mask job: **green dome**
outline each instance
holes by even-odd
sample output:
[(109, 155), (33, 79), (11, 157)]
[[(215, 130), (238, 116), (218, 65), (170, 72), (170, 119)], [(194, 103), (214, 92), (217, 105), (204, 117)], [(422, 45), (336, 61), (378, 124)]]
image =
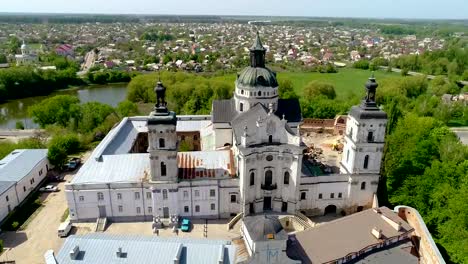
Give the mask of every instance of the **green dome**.
[(271, 87), (277, 87), (278, 83), (276, 77), (276, 73), (267, 68), (259, 67), (246, 67), (238, 76), (237, 80), (237, 84), (244, 86), (254, 87), (258, 86)]

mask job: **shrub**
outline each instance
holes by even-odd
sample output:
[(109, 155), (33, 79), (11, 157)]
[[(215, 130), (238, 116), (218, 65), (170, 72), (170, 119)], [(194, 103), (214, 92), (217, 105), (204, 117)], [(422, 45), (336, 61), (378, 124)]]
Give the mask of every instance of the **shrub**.
[(19, 226), (19, 223), (16, 221), (12, 223), (12, 227), (15, 231)]

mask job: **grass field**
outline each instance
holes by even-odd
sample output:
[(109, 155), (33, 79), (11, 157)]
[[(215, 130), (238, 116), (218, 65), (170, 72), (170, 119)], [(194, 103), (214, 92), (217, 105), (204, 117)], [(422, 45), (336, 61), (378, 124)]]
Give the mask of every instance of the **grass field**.
[[(370, 71), (351, 68), (342, 68), (336, 73), (323, 73), (313, 72), (309, 73), (293, 72), (282, 72), (278, 73), (278, 80), (288, 79), (292, 81), (295, 90), (298, 95), (302, 95), (302, 90), (310, 81), (317, 80), (327, 82), (332, 84), (335, 86), (337, 97), (343, 99), (358, 95), (363, 95), (365, 91), (364, 86), (368, 78), (372, 75)], [(399, 74), (380, 71), (376, 71), (375, 74), (377, 81), (394, 76), (400, 76)]]
[[(338, 99), (345, 99), (357, 96), (363, 96), (365, 93), (364, 85), (372, 74), (369, 70), (365, 70), (350, 68), (340, 68), (337, 73), (300, 72), (279, 72), (277, 75), (279, 81), (287, 79), (292, 81), (295, 91), (300, 96), (304, 87), (311, 81), (316, 80), (327, 82), (333, 84), (335, 87)], [(377, 81), (390, 77), (400, 76), (399, 74), (382, 71), (376, 71), (375, 74)], [(214, 77), (216, 79), (234, 83), (236, 76), (233, 74), (227, 74), (222, 76)]]

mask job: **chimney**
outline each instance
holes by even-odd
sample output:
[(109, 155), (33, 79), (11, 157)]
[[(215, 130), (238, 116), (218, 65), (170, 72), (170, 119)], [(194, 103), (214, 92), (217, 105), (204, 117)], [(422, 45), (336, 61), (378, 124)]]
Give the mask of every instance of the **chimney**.
[(183, 244), (179, 244), (179, 245), (173, 260), (173, 264), (179, 264), (181, 259), (182, 250), (183, 248)]
[(219, 249), (218, 262), (217, 260), (218, 264), (223, 264), (224, 262), (224, 255), (225, 249), (224, 245), (221, 245)]
[(80, 251), (79, 247), (78, 245), (74, 247), (69, 253), (70, 257), (72, 260), (76, 260)]
[(122, 250), (122, 247), (119, 247), (116, 253), (117, 258), (125, 258), (126, 256), (126, 252), (125, 254)]
[(381, 239), (382, 235), (382, 231), (381, 229), (377, 229), (377, 227), (374, 227), (371, 232), (374, 237), (378, 238), (376, 239)]

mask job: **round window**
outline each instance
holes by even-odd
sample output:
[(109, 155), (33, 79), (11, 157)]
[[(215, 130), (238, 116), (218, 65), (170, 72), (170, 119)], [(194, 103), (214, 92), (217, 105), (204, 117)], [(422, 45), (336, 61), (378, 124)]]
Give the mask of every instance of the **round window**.
[(273, 160), (273, 156), (272, 155), (268, 155), (266, 158), (267, 161), (272, 161)]

